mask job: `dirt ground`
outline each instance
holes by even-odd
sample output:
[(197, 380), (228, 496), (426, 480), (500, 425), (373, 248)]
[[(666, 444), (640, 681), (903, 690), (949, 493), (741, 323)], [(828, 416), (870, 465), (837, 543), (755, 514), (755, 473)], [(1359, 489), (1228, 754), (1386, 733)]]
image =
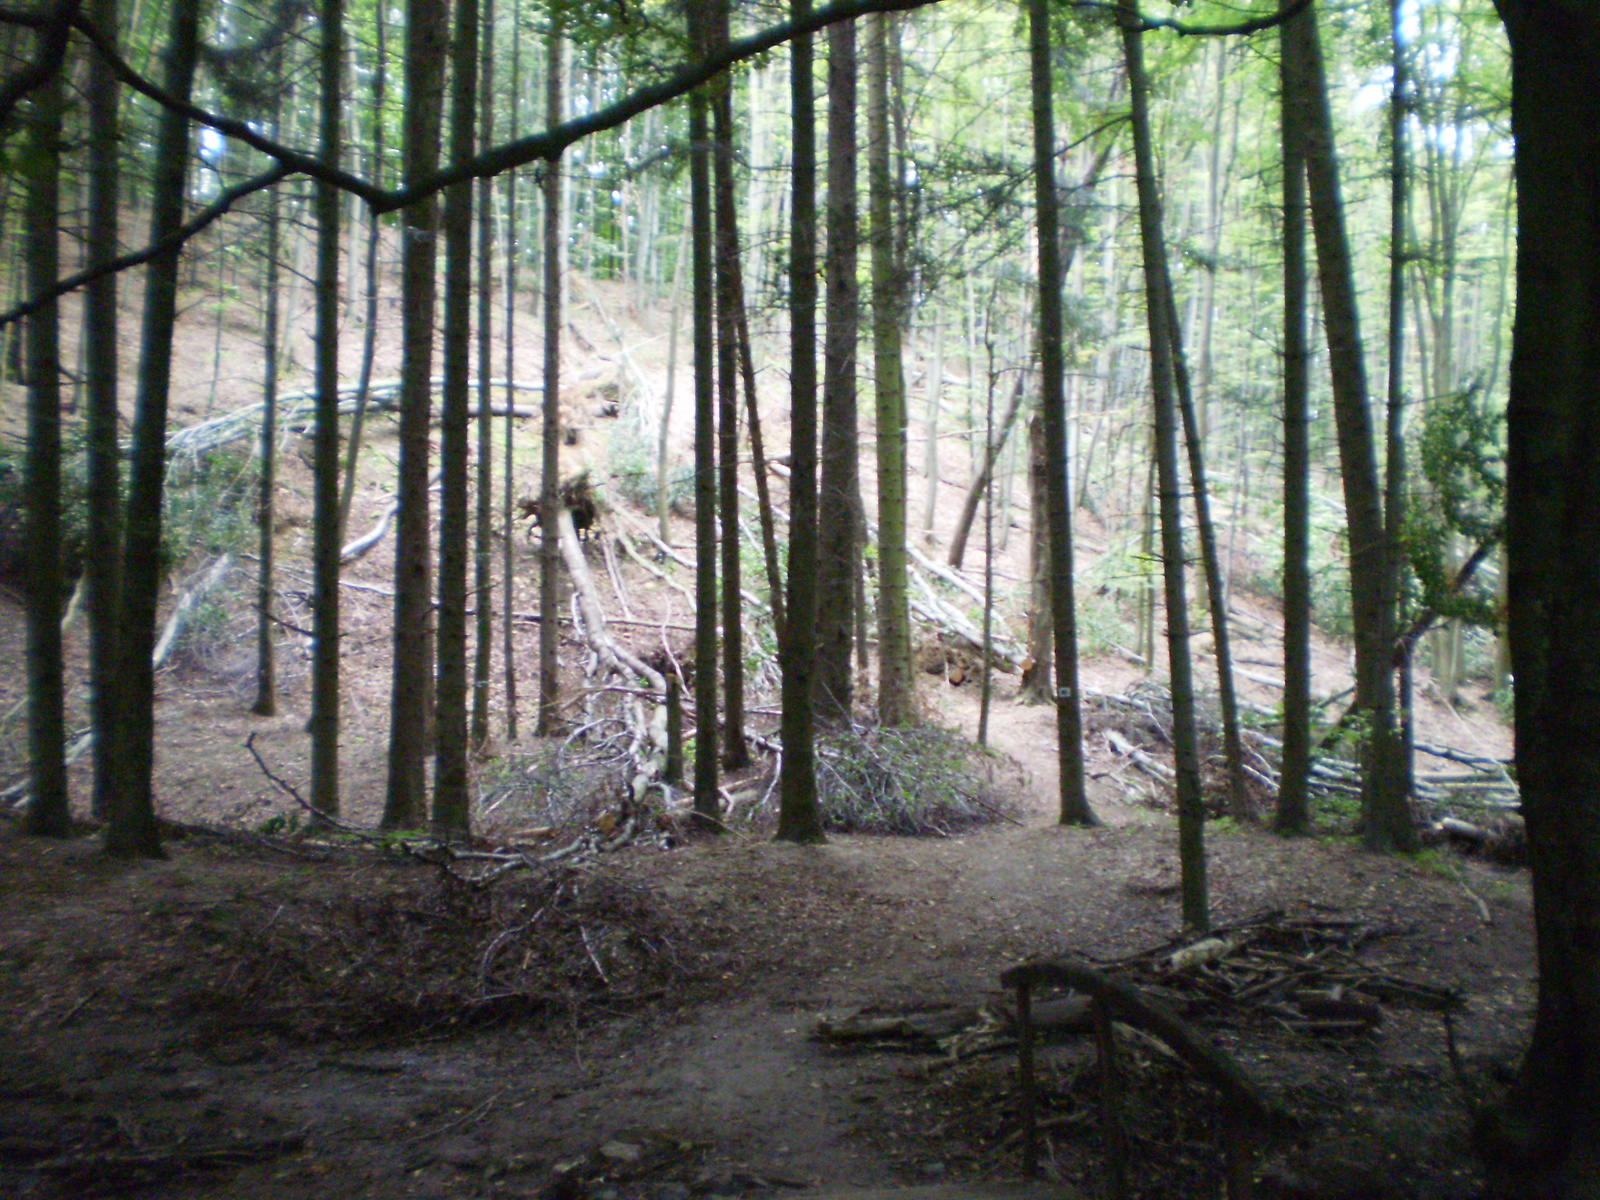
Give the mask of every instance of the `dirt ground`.
[[(157, 792), (169, 835), (165, 862), (107, 862), (92, 836), (42, 843), (0, 824), (0, 1194), (22, 1197), (547, 1197), (640, 1200), (765, 1196), (801, 1188), (1017, 1178), (1022, 1166), (1016, 1070), (999, 973), (1022, 961), (1068, 955), (1105, 964), (1178, 938), (1177, 853), (1171, 815), (1142, 801), (1155, 789), (1089, 724), (1090, 791), (1102, 828), (1057, 825), (1053, 714), (1017, 703), (1015, 677), (1000, 675), (991, 726), (995, 783), (1012, 804), (1009, 820), (940, 838), (833, 836), (825, 847), (775, 845), (762, 815), (720, 837), (655, 832), (620, 848), (470, 886), (391, 841), (301, 837), (296, 806), (253, 761), (248, 737), (275, 775), (305, 785), (307, 487), (291, 454), (280, 491), (282, 715), (252, 717), (252, 626), (245, 572), (159, 686)], [(1471, 1110), (1515, 1064), (1529, 1028), (1535, 989), (1526, 876), (1439, 850), (1411, 861), (1365, 854), (1344, 836), (1291, 841), (1227, 820), (1208, 827), (1210, 906), (1219, 927), (1263, 915), (1357, 931), (1363, 968), (1461, 994), (1449, 1031), (1438, 1011), (1386, 1001), (1377, 1026), (1327, 1037), (1247, 1018), (1222, 1003), (1195, 1003), (1188, 1016), (1301, 1121), (1302, 1134), (1270, 1146), (1258, 1166), (1262, 1194), (1283, 1197), (1468, 1197), (1477, 1190), (1466, 1133)], [(1139, 1036), (1123, 1033), (1136, 1194), (1153, 1198), (1220, 1195), (1216, 1102)], [(390, 563), (385, 543), (345, 571), (341, 775), (345, 819), (375, 826), (385, 778)], [(1089, 1039), (1075, 1035), (1042, 1048), (1045, 1172), (1086, 1196), (1099, 1195), (1105, 1171)], [(971, 1009), (991, 1037), (974, 1053), (884, 1039), (847, 1047), (816, 1037), (820, 1020), (850, 1013), (947, 1014)], [(547, 816), (530, 797), (552, 778), (521, 775), (527, 739), (482, 763), (484, 852)], [(614, 433), (589, 415), (587, 387), (618, 374), (607, 325), (589, 316), (569, 407), (586, 429), (566, 467), (615, 468)], [(691, 608), (680, 587), (624, 565), (636, 649), (681, 651)], [(1447, 708), (1423, 693), (1418, 736), (1480, 754), (1509, 754), (1508, 736), (1486, 698)], [(1245, 700), (1276, 703), (1268, 673), (1280, 659), (1271, 606), (1241, 593), (1233, 601)], [(247, 380), (216, 377), (209, 327), (190, 332), (188, 396), (213, 375), (211, 408), (179, 405), (178, 424), (248, 398)], [(608, 303), (635, 349), (632, 369), (660, 380), (663, 330), (627, 314), (620, 294), (595, 287), (580, 312)], [(392, 485), (392, 430), (377, 422), (351, 529), (369, 528)], [(976, 689), (922, 675), (920, 698), (929, 720), (973, 734)], [(0, 596), (0, 704), (21, 696), (22, 622), (14, 598)], [(1087, 692), (1124, 694), (1144, 676), (1123, 658), (1100, 657), (1084, 664)], [(613, 807), (617, 783), (602, 776), (574, 792), (566, 819), (590, 825)], [(1317, 691), (1330, 696), (1347, 684), (1347, 650), (1318, 641)], [(1026, 573), (1026, 514), (1019, 515), (997, 573), (1014, 591)], [(933, 541), (947, 539), (964, 480), (944, 479)], [(23, 762), (17, 725), (7, 719), (0, 747), (7, 782)], [(764, 792), (771, 757), (729, 785), (738, 798)], [(519, 574), (513, 609), (534, 610), (535, 573)], [(759, 679), (752, 695), (757, 723), (775, 717)], [(531, 663), (535, 627), (520, 623), (520, 653)], [(87, 795), (87, 761), (73, 768), (75, 796)], [(81, 682), (81, 627), (67, 645)], [(777, 417), (768, 444), (788, 442)]]

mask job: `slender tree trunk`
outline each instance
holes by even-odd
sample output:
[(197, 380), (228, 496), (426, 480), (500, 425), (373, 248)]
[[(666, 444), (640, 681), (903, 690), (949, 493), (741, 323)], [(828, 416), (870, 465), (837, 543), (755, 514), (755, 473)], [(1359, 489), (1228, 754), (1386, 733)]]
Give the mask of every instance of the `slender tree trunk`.
[[(986, 444), (981, 466), (967, 491), (953, 534), (948, 559), (950, 566), (961, 569), (970, 532), (981, 502), (988, 496), (997, 464), (1020, 412), (1027, 390), (1028, 377), (1025, 370), (1019, 372), (1005, 414), (993, 436)], [(1056, 268), (1060, 266), (1059, 250), (1054, 255)], [(1047, 319), (1041, 308), (1040, 317), (1041, 324)], [(1064, 388), (1062, 392), (1063, 414), (1065, 410)]]
[[(340, 225), (341, 192), (330, 184), (318, 183), (315, 188), (318, 235), (316, 314), (316, 403), (313, 457), (313, 578), (314, 638), (310, 727), (311, 739), (311, 804), (317, 812), (331, 816), (339, 812), (339, 578), (342, 531), (339, 518), (339, 471), (338, 356)], [(343, 0), (321, 0), (319, 15), (321, 90), (320, 95), (321, 161), (335, 169), (340, 163), (343, 83)]]
[[(411, 828), (422, 822), (426, 811), (426, 760), (432, 668), (429, 631), (431, 601), (429, 468), (432, 397), (430, 379), (434, 334), (437, 205), (431, 198), (404, 209), (402, 237), (402, 351), (400, 388), (398, 506), (395, 548), (396, 597), (387, 794), (383, 820), (384, 828)], [(432, 173), (438, 162), (445, 48), (448, 40), (443, 7), (426, 0), (408, 0), (405, 46), (407, 92), (403, 119), (404, 175), (411, 182)]]
[[(504, 311), (505, 345), (505, 415), (501, 518), (503, 531), (502, 562), (504, 597), (502, 628), (507, 741), (516, 743), (519, 735), (514, 614), (515, 604), (515, 582), (514, 561), (515, 450), (517, 422), (515, 414), (515, 368), (517, 268), (519, 260), (517, 171), (506, 172), (505, 227), (505, 288)], [(521, 93), (522, 0), (514, 0), (512, 8), (512, 52), (510, 106), (513, 127), (519, 127)]]
[[(494, 189), (492, 179), (478, 181), (478, 292), (477, 336), (479, 410), (477, 432), (473, 590), (476, 610), (470, 739), (472, 747), (481, 752), (489, 738), (489, 702), (492, 677), (493, 611), (492, 553), (493, 549), (493, 500), (492, 339), (492, 301), (494, 234)], [(480, 89), (480, 145), (493, 145), (495, 100), (494, 87), (494, 0), (483, 0), (482, 76)]]
[(1136, 0), (1121, 0), (1119, 7), (1130, 90), (1142, 245), (1146, 284), (1154, 421), (1155, 456), (1159, 482), (1160, 530), (1173, 717), (1173, 737), (1178, 809), (1183, 921), (1187, 928), (1204, 931), (1210, 924), (1204, 841), (1204, 816), (1190, 657), (1181, 506), (1181, 483), (1177, 454), (1177, 423), (1173, 347), (1176, 339), (1175, 313), (1167, 270), (1160, 200), (1154, 171), (1148, 110), (1148, 81), (1144, 69)]
[[(708, 88), (702, 87), (689, 94), (693, 342), (696, 563), (695, 745), (694, 810), (700, 817), (714, 820), (721, 813), (718, 793), (717, 564), (716, 523), (714, 310), (712, 206)], [(690, 45), (694, 56), (703, 56), (709, 47), (709, 15), (701, 4), (688, 7)]]
[(1386, 555), (1383, 598), (1384, 644), (1395, 648), (1395, 666), (1398, 672), (1398, 707), (1395, 785), (1404, 799), (1411, 795), (1412, 726), (1411, 713), (1411, 660), (1406, 641), (1400, 637), (1402, 591), (1405, 579), (1406, 457), (1404, 440), (1405, 268), (1405, 238), (1408, 221), (1408, 181), (1405, 129), (1410, 100), (1401, 0), (1389, 0), (1393, 78), (1389, 118), (1391, 142), (1391, 194), (1387, 400), (1385, 428), (1386, 456), (1384, 511)]
[[(541, 737), (553, 736), (558, 728), (559, 680), (559, 590), (560, 553), (555, 518), (559, 503), (561, 291), (562, 287), (563, 208), (561, 159), (546, 160), (543, 185), (544, 285), (544, 360), (541, 483), (540, 589), (540, 702), (538, 732)], [(546, 122), (551, 129), (560, 123), (563, 111), (562, 88), (563, 70), (561, 23), (553, 20), (547, 37)]]
[(895, 187), (891, 167), (889, 92), (889, 15), (876, 13), (868, 18), (867, 76), (869, 204), (879, 508), (879, 720), (888, 727), (907, 725), (916, 720), (908, 595), (906, 456), (906, 411), (901, 339), (906, 291), (893, 216)]
[[(445, 246), (441, 471), (436, 702), (438, 736), (432, 816), (436, 826), (465, 833), (470, 826), (470, 784), (468, 759), (467, 554), (469, 539), (469, 444), (470, 440), (473, 181), (467, 179), (445, 190), (442, 222)], [(455, 0), (452, 48), (450, 159), (457, 162), (471, 158), (475, 142), (479, 17), (478, 0)], [(543, 510), (546, 533), (554, 524), (554, 508)]]
[(1292, 101), (1293, 90), (1300, 85), (1293, 69), (1290, 31), (1280, 29), (1280, 79), (1283, 173), (1283, 262), (1284, 529), (1283, 534), (1284, 671), (1285, 677), (1283, 743), (1275, 826), (1283, 834), (1304, 834), (1310, 829), (1308, 786), (1311, 755), (1311, 583), (1309, 565), (1309, 351), (1306, 327), (1306, 209), (1304, 152), (1297, 107)]
[[(816, 306), (817, 299), (815, 110), (812, 37), (806, 36), (791, 42), (791, 105), (794, 143), (790, 249), (791, 267), (791, 513), (786, 632), (782, 644), (782, 740), (784, 749), (780, 785), (779, 839), (803, 843), (824, 841), (816, 792), (813, 701), (816, 642), (816, 569), (818, 548)], [(810, 0), (792, 0), (790, 14), (799, 19), (811, 10)]]
[(1058, 204), (1054, 168), (1053, 76), (1050, 59), (1049, 12), (1046, 0), (1029, 0), (1030, 66), (1032, 83), (1035, 198), (1039, 224), (1039, 344), (1046, 457), (1051, 558), (1051, 603), (1055, 665), (1061, 824), (1097, 824), (1088, 802), (1084, 779), (1073, 572), (1073, 552), (1066, 434)]
[(1350, 251), (1344, 228), (1335, 151), (1314, 8), (1285, 26), (1297, 75), (1306, 85), (1290, 93), (1301, 109), (1305, 138), (1308, 191), (1332, 374), (1334, 411), (1349, 532), (1352, 605), (1356, 660), (1356, 709), (1363, 719), (1363, 836), (1368, 847), (1413, 851), (1418, 845), (1416, 828), (1400, 785), (1391, 664), (1392, 647), (1384, 640), (1389, 627), (1384, 614), (1388, 552), (1377, 473)]
[(675, 402), (685, 266), (689, 259), (689, 227), (687, 223), (677, 243), (673, 287), (669, 308), (669, 325), (665, 388), (657, 449), (656, 505), (659, 536), (664, 543), (670, 540), (670, 464), (669, 445), (671, 418)]
[[(28, 430), (24, 486), (27, 499), (28, 592), (27, 619), (28, 724), (32, 796), (25, 826), (31, 835), (68, 837), (71, 825), (65, 758), (64, 669), (61, 629), (63, 590), (61, 466), (61, 401), (58, 303), (51, 299), (27, 320)], [(56, 69), (33, 93), (29, 125), (24, 237), (29, 289), (37, 296), (55, 285), (59, 274), (59, 185), (65, 72)]]
[[(107, 833), (106, 852), (115, 858), (162, 857), (153, 793), (154, 677), (152, 663), (156, 613), (161, 581), (160, 554), (167, 415), (180, 260), (176, 247), (154, 257), (147, 268), (141, 354), (133, 430), (133, 449), (123, 558), (119, 647), (119, 765), (116, 800)], [(188, 118), (166, 108), (159, 119), (151, 191), (150, 244), (161, 244), (173, 236), (182, 224), (189, 145)], [(186, 101), (191, 92), (197, 55), (200, 0), (174, 0), (169, 20), (165, 89), (169, 95)]]
[(1029, 664), (1023, 672), (1020, 688), (1021, 698), (1031, 704), (1054, 703), (1053, 621), (1049, 510), (1049, 470), (1043, 413), (1034, 416), (1029, 423), (1030, 555)]
[(1600, 605), (1595, 604), (1600, 545), (1600, 283), (1600, 18), (1591, 7), (1540, 0), (1499, 0), (1512, 52), (1512, 125), (1518, 205), (1517, 292), (1508, 407), (1508, 492), (1509, 626), (1515, 682), (1516, 766), (1528, 836), (1538, 960), (1538, 1013), (1519, 1081), (1505, 1102), (1479, 1119), (1478, 1138), (1494, 1199), (1600, 1196), (1600, 846), (1600, 755), (1593, 732), (1600, 724)]
[[(739, 329), (742, 300), (738, 284), (739, 254), (734, 173), (734, 137), (731, 81), (726, 72), (714, 81), (712, 90), (718, 422), (718, 482), (721, 536), (721, 574), (723, 722), (723, 764), (727, 770), (739, 770), (750, 762), (744, 735), (744, 685), (740, 543), (738, 531), (739, 371)], [(718, 50), (729, 41), (728, 0), (716, 0), (709, 15), (711, 47)]]
[[(257, 599), (257, 695), (251, 711), (260, 716), (276, 715), (275, 624), (273, 611), (275, 596), (275, 497), (277, 454), (277, 420), (278, 369), (281, 208), (279, 192), (274, 187), (266, 195), (267, 259), (265, 266), (263, 348), (263, 410), (260, 443), (261, 464), (257, 508), (259, 557)], [(276, 112), (272, 126), (275, 137), (279, 130)]]
[[(93, 816), (105, 820), (113, 809), (117, 765), (117, 661), (121, 523), (121, 494), (118, 381), (118, 311), (116, 274), (107, 274), (86, 286), (84, 296), (88, 504), (88, 542), (85, 554), (89, 634), (94, 767)], [(119, 216), (119, 83), (103, 57), (91, 54), (88, 65), (89, 177), (88, 184), (87, 267), (105, 265), (117, 256)], [(87, 0), (86, 12), (113, 47), (117, 40), (117, 0)]]
[(814, 700), (819, 718), (847, 722), (853, 707), (852, 637), (855, 612), (853, 584), (859, 552), (859, 450), (856, 376), (859, 320), (857, 174), (857, 84), (856, 21), (831, 25), (828, 32), (828, 110), (826, 303), (818, 537), (817, 606)]

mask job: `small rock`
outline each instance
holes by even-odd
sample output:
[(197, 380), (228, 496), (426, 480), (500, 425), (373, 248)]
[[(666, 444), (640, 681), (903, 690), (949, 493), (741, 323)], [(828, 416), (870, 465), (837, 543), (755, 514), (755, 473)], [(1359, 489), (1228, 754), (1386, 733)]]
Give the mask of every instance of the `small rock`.
[(614, 1162), (625, 1163), (633, 1163), (638, 1161), (642, 1158), (643, 1152), (640, 1146), (634, 1144), (615, 1140), (611, 1140), (601, 1145), (598, 1152), (601, 1157)]

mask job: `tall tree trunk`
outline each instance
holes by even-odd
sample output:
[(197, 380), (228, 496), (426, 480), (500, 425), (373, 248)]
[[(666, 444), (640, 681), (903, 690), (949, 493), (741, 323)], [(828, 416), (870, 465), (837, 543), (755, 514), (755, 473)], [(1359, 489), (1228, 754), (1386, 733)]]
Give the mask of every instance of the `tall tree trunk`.
[[(432, 816), (435, 826), (464, 833), (470, 825), (470, 784), (468, 763), (467, 678), (467, 550), (470, 534), (468, 485), (470, 440), (473, 181), (464, 180), (446, 189), (442, 222), (445, 242), (445, 267), (441, 433), (441, 479), (436, 700), (438, 732)], [(450, 161), (466, 161), (473, 153), (475, 139), (479, 17), (477, 0), (454, 0), (455, 29), (452, 41)], [(547, 532), (554, 525), (554, 509), (548, 509), (543, 523)]]
[[(275, 497), (277, 454), (277, 414), (280, 305), (281, 207), (279, 191), (275, 188), (267, 191), (265, 220), (267, 238), (264, 289), (262, 421), (260, 439), (261, 464), (257, 505), (258, 558), (257, 619), (257, 690), (252, 713), (271, 717), (277, 712), (275, 655), (276, 625), (273, 612), (275, 596)], [(279, 133), (278, 115), (275, 110), (272, 128), (275, 137)]]
[[(472, 746), (481, 751), (488, 741), (493, 639), (493, 585), (492, 580), (493, 518), (492, 321), (492, 300), (494, 233), (494, 188), (492, 179), (478, 180), (478, 278), (477, 283), (478, 413), (476, 471), (473, 590), (476, 602), (470, 736)], [(480, 144), (487, 147), (493, 144), (495, 103), (494, 84), (494, 47), (495, 25), (493, 0), (484, 0), (479, 123)]]
[[(721, 574), (723, 722), (722, 761), (728, 770), (742, 769), (750, 761), (744, 735), (744, 683), (740, 554), (738, 474), (739, 428), (739, 330), (742, 302), (739, 284), (739, 255), (734, 174), (734, 137), (731, 79), (725, 71), (712, 85), (718, 424), (718, 481), (721, 539)], [(728, 0), (716, 0), (709, 14), (711, 49), (720, 49), (729, 39)]]
[(1132, 105), (1132, 121), (1147, 302), (1162, 559), (1173, 716), (1174, 763), (1176, 776), (1184, 926), (1198, 931), (1210, 927), (1204, 842), (1204, 818), (1189, 643), (1181, 505), (1181, 483), (1177, 454), (1177, 420), (1174, 373), (1175, 313), (1167, 267), (1160, 201), (1154, 170), (1148, 109), (1149, 84), (1144, 70), (1139, 16), (1135, 0), (1120, 0), (1119, 9)]
[[(505, 287), (504, 310), (505, 346), (505, 418), (501, 516), (503, 532), (502, 565), (504, 596), (502, 627), (507, 742), (516, 742), (519, 737), (514, 615), (515, 587), (514, 564), (515, 447), (517, 423), (514, 400), (517, 269), (519, 257), (517, 171), (506, 171), (505, 228)], [(514, 0), (512, 7), (512, 44), (510, 110), (513, 127), (519, 127), (521, 93), (522, 2)]]
[[(338, 357), (340, 222), (341, 192), (328, 183), (315, 185), (318, 237), (316, 309), (316, 402), (313, 459), (313, 589), (314, 627), (310, 725), (311, 803), (316, 812), (332, 816), (339, 812), (339, 579), (342, 532), (339, 516), (339, 470)], [(332, 169), (340, 163), (343, 81), (343, 0), (321, 0), (319, 15), (321, 89), (320, 94), (321, 162)]]
[(1386, 457), (1384, 506), (1386, 556), (1383, 585), (1383, 645), (1393, 647), (1399, 676), (1395, 784), (1403, 798), (1412, 792), (1411, 658), (1408, 641), (1400, 637), (1402, 591), (1405, 579), (1406, 457), (1404, 440), (1405, 292), (1405, 239), (1408, 222), (1408, 181), (1405, 131), (1409, 101), (1409, 87), (1401, 0), (1389, 0), (1393, 74), (1389, 121), (1391, 141), (1391, 194), (1389, 266), (1387, 399), (1385, 429)]
[[(689, 94), (693, 345), (696, 562), (695, 747), (694, 810), (699, 817), (715, 820), (721, 811), (718, 794), (716, 516), (713, 242), (708, 88), (702, 87)], [(701, 4), (688, 5), (690, 49), (697, 58), (707, 53), (710, 38), (709, 15)]]
[(1050, 57), (1049, 12), (1046, 0), (1029, 0), (1035, 198), (1039, 224), (1039, 337), (1051, 555), (1051, 603), (1055, 664), (1060, 802), (1060, 821), (1064, 824), (1097, 824), (1088, 802), (1084, 779), (1073, 573), (1073, 551), (1066, 434), (1061, 289), (1063, 280), (1058, 227), (1059, 219), (1054, 164), (1053, 72)]
[(1508, 492), (1509, 626), (1515, 682), (1516, 768), (1527, 826), (1538, 956), (1538, 1010), (1529, 1049), (1513, 1094), (1479, 1124), (1493, 1197), (1600, 1196), (1600, 889), (1600, 754), (1593, 731), (1600, 726), (1600, 578), (1600, 405), (1600, 208), (1600, 17), (1593, 8), (1548, 0), (1498, 0), (1512, 44), (1512, 114), (1518, 206), (1517, 289), (1508, 410)]
[[(780, 786), (779, 839), (814, 844), (823, 840), (815, 777), (813, 678), (816, 643), (816, 572), (818, 548), (816, 308), (817, 299), (815, 110), (812, 37), (806, 36), (791, 42), (791, 106), (794, 143), (790, 249), (791, 411), (790, 550), (787, 617), (782, 645), (782, 739), (784, 750)], [(791, 15), (801, 19), (811, 10), (810, 0), (792, 0)]]
[(828, 32), (828, 128), (826, 238), (826, 296), (818, 534), (816, 646), (813, 696), (819, 718), (847, 722), (853, 707), (852, 636), (855, 613), (853, 581), (860, 549), (859, 488), (859, 451), (856, 373), (859, 323), (857, 173), (857, 80), (856, 21), (832, 24)]
[[(560, 551), (555, 517), (559, 503), (560, 439), (560, 364), (563, 238), (562, 164), (559, 158), (546, 161), (543, 185), (544, 305), (544, 375), (540, 504), (542, 515), (540, 543), (540, 701), (538, 731), (540, 737), (554, 736), (558, 726), (559, 680), (559, 592)], [(547, 38), (546, 127), (554, 128), (561, 120), (563, 110), (562, 89), (563, 71), (562, 32), (559, 20), (553, 18)]]
[(867, 78), (869, 212), (879, 514), (879, 720), (888, 727), (906, 725), (916, 720), (908, 595), (906, 440), (906, 412), (901, 335), (907, 293), (893, 217), (896, 190), (891, 165), (889, 94), (889, 25), (892, 17), (879, 13), (868, 17)]
[[(121, 495), (118, 382), (118, 315), (116, 275), (108, 273), (87, 285), (84, 294), (84, 367), (86, 378), (88, 541), (85, 552), (90, 659), (94, 770), (92, 813), (105, 820), (113, 809), (117, 762), (117, 662), (121, 524)], [(87, 267), (103, 266), (116, 257), (119, 247), (119, 83), (102, 55), (89, 56), (88, 131)], [(86, 13), (114, 48), (117, 40), (117, 0), (87, 0)]]
[[(429, 469), (431, 409), (431, 370), (434, 330), (437, 205), (431, 197), (404, 209), (402, 245), (402, 351), (400, 388), (398, 494), (395, 552), (395, 612), (387, 791), (383, 827), (410, 828), (422, 822), (426, 811), (426, 760), (432, 668), (429, 632), (431, 602)], [(438, 166), (446, 35), (445, 8), (426, 0), (408, 0), (405, 40), (406, 94), (403, 121), (404, 176), (409, 182), (425, 177)]]
[(1292, 95), (1299, 83), (1293, 69), (1290, 30), (1280, 29), (1280, 86), (1283, 170), (1283, 432), (1284, 522), (1283, 536), (1284, 710), (1283, 745), (1275, 826), (1283, 834), (1300, 834), (1310, 831), (1308, 787), (1311, 753), (1311, 583), (1309, 565), (1309, 436), (1310, 412), (1308, 371), (1305, 171), (1303, 137)]
[(1307, 181), (1332, 376), (1333, 403), (1349, 532), (1351, 589), (1356, 663), (1355, 709), (1362, 719), (1362, 777), (1363, 837), (1369, 848), (1393, 848), (1408, 852), (1418, 847), (1417, 833), (1400, 781), (1391, 666), (1392, 647), (1386, 642), (1385, 586), (1388, 558), (1349, 245), (1345, 234), (1332, 127), (1314, 8), (1285, 26), (1297, 76), (1303, 85), (1291, 91), (1305, 135)]
[[(27, 619), (28, 729), (32, 796), (25, 826), (31, 835), (68, 837), (71, 826), (65, 759), (64, 672), (61, 626), (63, 591), (61, 464), (61, 405), (58, 303), (52, 298), (29, 317), (27, 331), (28, 430), (24, 487), (27, 500), (28, 594)], [(59, 272), (59, 187), (64, 89), (63, 71), (56, 70), (33, 92), (26, 165), (25, 242), (28, 286), (36, 296), (55, 286)]]
[(1029, 666), (1024, 670), (1020, 687), (1021, 697), (1031, 704), (1053, 703), (1053, 607), (1051, 602), (1052, 564), (1050, 545), (1048, 456), (1043, 413), (1034, 416), (1029, 423), (1029, 476), (1031, 527), (1029, 567), (1030, 595)]
[[(141, 351), (133, 427), (133, 445), (123, 558), (119, 647), (119, 765), (116, 800), (107, 832), (106, 852), (116, 858), (162, 856), (153, 796), (154, 690), (153, 654), (156, 613), (161, 582), (160, 555), (166, 431), (180, 256), (176, 246), (153, 257), (147, 269)], [(158, 124), (151, 189), (150, 244), (161, 245), (182, 227), (189, 144), (188, 119), (173, 109), (164, 109)], [(191, 92), (197, 55), (200, 0), (175, 0), (170, 11), (165, 84), (167, 95), (186, 101)]]

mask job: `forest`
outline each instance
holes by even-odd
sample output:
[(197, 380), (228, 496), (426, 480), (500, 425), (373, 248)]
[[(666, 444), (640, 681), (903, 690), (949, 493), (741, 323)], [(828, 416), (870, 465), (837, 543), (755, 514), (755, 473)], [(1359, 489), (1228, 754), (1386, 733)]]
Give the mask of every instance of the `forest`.
[[(1600, 384), (1600, 16), (1578, 0), (1141, 6), (1134, 0), (841, 0), (837, 3), (250, 0), (45, 0), (0, 11), (0, 565), (11, 666), (0, 680), (7, 925), (0, 1004), (26, 1034), (5, 1060), (0, 1175), (30, 1194), (290, 1195), (393, 1194), (395, 1170), (438, 1195), (745, 1195), (777, 1187), (934, 1184), (958, 1194), (1600, 1196), (1600, 759), (1587, 734), (1599, 716)], [(377, 1102), (356, 1075), (398, 1072), (372, 1120), (416, 1131), (365, 1148), (321, 1119)], [(129, 1074), (120, 1048), (142, 1046), (212, 1099), (202, 1114)], [(508, 1076), (514, 1058), (545, 1083), (535, 1149), (520, 1148)], [(783, 1081), (798, 1073), (873, 1117), (806, 1108)], [(935, 1083), (882, 1064), (935, 1047), (955, 1065)], [(299, 1069), (323, 1072), (299, 1107), (255, 1102)], [(69, 1024), (101, 1065), (68, 1067)], [(149, 1091), (146, 1131), (117, 1113)]]

